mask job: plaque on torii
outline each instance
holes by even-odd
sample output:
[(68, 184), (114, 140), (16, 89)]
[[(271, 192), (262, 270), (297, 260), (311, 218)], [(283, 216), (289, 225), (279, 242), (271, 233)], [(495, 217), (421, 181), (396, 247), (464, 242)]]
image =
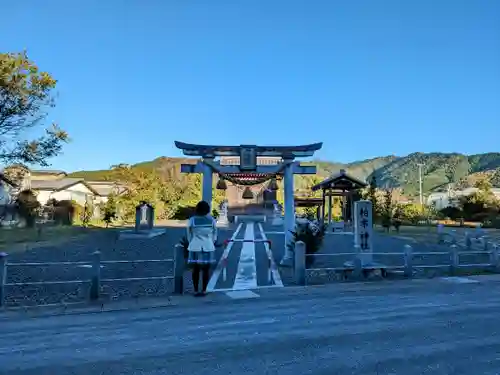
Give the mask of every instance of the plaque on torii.
[[(283, 175), (285, 203), (284, 207), (285, 225), (285, 254), (281, 264), (287, 266), (292, 266), (292, 254), (288, 245), (292, 243), (293, 239), (292, 233), (295, 227), (294, 186), (293, 178), (295, 174), (316, 174), (316, 166), (304, 166), (294, 160), (301, 157), (312, 157), (322, 146), (322, 142), (307, 145), (295, 146), (262, 146), (252, 145), (224, 146), (191, 144), (175, 141), (176, 147), (182, 150), (184, 155), (203, 158), (195, 164), (181, 164), (181, 173), (202, 173), (202, 199), (211, 205), (212, 199), (213, 173), (226, 174), (253, 173), (261, 175)], [(214, 161), (215, 157), (222, 157), (225, 156), (240, 156), (240, 165), (223, 165), (218, 161)], [(282, 163), (275, 165), (258, 165), (257, 159), (259, 157), (278, 157), (282, 159)]]

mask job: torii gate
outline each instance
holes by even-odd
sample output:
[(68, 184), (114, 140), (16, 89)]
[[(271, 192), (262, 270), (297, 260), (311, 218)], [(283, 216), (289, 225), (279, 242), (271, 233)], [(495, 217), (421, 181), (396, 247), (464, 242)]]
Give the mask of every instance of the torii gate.
[[(316, 166), (303, 166), (294, 159), (301, 157), (312, 157), (322, 146), (322, 142), (308, 145), (296, 146), (261, 146), (251, 145), (229, 146), (199, 145), (175, 141), (175, 146), (183, 151), (185, 156), (195, 156), (203, 158), (196, 164), (181, 164), (181, 173), (202, 173), (202, 199), (211, 205), (212, 201), (213, 173), (218, 173), (223, 179), (225, 175), (252, 174), (259, 176), (257, 184), (282, 174), (284, 178), (284, 208), (285, 250), (281, 265), (290, 267), (293, 263), (292, 255), (287, 245), (293, 240), (291, 231), (295, 229), (294, 183), (294, 174), (316, 174)], [(276, 165), (257, 165), (257, 156), (272, 157), (282, 157), (282, 162)], [(240, 156), (240, 165), (222, 165), (214, 158), (222, 156)]]

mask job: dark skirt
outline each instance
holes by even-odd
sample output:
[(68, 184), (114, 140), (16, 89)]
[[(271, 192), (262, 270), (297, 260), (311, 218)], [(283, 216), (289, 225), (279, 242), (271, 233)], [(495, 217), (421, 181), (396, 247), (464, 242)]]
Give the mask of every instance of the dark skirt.
[(201, 251), (199, 252), (189, 251), (187, 263), (191, 265), (196, 265), (194, 264), (203, 265), (211, 265), (216, 263), (215, 254), (215, 252), (207, 252)]

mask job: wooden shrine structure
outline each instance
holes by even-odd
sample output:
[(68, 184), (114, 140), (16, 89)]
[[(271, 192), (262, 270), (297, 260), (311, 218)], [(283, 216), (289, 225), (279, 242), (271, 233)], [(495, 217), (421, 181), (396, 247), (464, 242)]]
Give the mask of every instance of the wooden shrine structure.
[[(262, 146), (252, 145), (224, 146), (191, 144), (175, 141), (175, 146), (182, 151), (184, 155), (202, 157), (196, 164), (181, 164), (181, 173), (202, 173), (202, 199), (212, 205), (213, 174), (217, 174), (220, 182), (226, 180), (234, 184), (250, 186), (270, 180), (276, 180), (277, 176), (283, 177), (284, 185), (285, 254), (281, 262), (282, 265), (291, 266), (293, 263), (292, 254), (287, 245), (293, 240), (292, 233), (295, 227), (294, 188), (294, 174), (316, 174), (316, 166), (303, 166), (294, 159), (304, 157), (311, 157), (322, 147), (322, 143), (297, 146)], [(271, 165), (258, 165), (257, 160), (258, 156), (281, 158), (281, 162)], [(222, 157), (239, 157), (239, 164), (226, 165), (215, 159)]]
[(347, 174), (345, 170), (341, 169), (339, 173), (335, 174), (316, 185), (312, 187), (312, 191), (322, 190), (322, 194), (321, 217), (320, 221), (325, 221), (326, 205), (329, 208), (328, 213), (328, 224), (331, 224), (332, 220), (332, 215), (333, 197), (340, 197), (342, 209), (342, 217), (344, 222), (353, 222), (353, 214), (354, 202), (360, 200), (360, 196), (359, 191), (368, 186), (368, 184), (352, 176)]
[(323, 199), (321, 198), (307, 197), (295, 197), (294, 200), (295, 207), (297, 208), (301, 207), (306, 208), (316, 208), (316, 219), (321, 222), (322, 216)]

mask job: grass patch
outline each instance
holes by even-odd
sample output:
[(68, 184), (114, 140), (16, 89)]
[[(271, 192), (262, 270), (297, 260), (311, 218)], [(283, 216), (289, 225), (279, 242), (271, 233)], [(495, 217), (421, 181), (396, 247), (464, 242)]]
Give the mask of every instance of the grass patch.
[(0, 249), (3, 250), (16, 248), (20, 245), (25, 245), (27, 246), (39, 243), (58, 243), (89, 234), (93, 232), (94, 230), (90, 228), (85, 228), (78, 226), (45, 226), (47, 227), (27, 228), (22, 228), (0, 229)]

